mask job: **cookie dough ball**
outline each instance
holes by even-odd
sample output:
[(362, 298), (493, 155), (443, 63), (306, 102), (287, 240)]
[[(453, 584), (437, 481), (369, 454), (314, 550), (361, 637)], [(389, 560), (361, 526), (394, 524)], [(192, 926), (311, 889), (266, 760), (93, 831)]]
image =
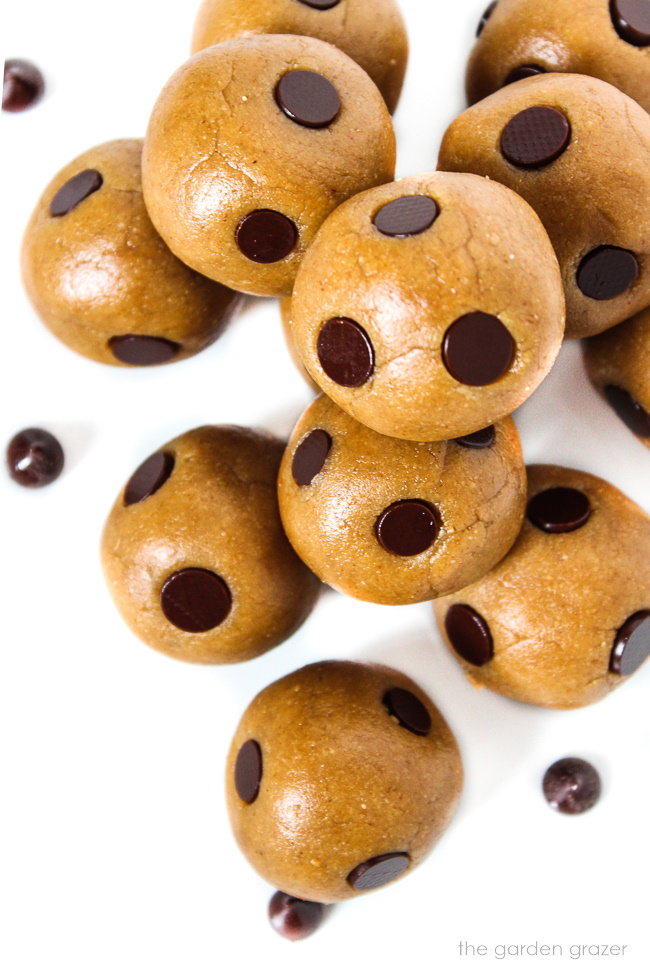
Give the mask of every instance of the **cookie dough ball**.
[(293, 552), (282, 529), (277, 505), (276, 480), (284, 444), (269, 435), (236, 427), (203, 427), (190, 431), (166, 444), (135, 471), (115, 503), (103, 531), (102, 562), (108, 587), (120, 613), (137, 636), (157, 650), (183, 661), (211, 664), (240, 662), (260, 655), (288, 638), (310, 614), (320, 588), (317, 580)]
[(650, 4), (645, 0), (503, 0), (488, 5), (478, 25), (478, 38), (468, 63), (466, 78), (467, 97), (471, 105), (504, 86), (530, 76), (546, 72), (563, 72), (590, 75), (610, 83), (626, 93), (650, 111)]
[(186, 358), (201, 351), (220, 335), (239, 300), (233, 291), (190, 270), (172, 254), (154, 228), (145, 210), (140, 175), (142, 140), (117, 140), (96, 147), (76, 158), (53, 179), (41, 197), (26, 229), (22, 249), (22, 274), (28, 296), (44, 324), (71, 349), (91, 359), (111, 365), (155, 365)]
[(620, 325), (584, 343), (584, 356), (588, 374), (593, 384), (624, 423), (646, 446), (650, 448), (650, 308)]
[(252, 34), (287, 34), (311, 36), (334, 45), (362, 67), (375, 83), (383, 96), (391, 113), (395, 110), (400, 96), (408, 59), (408, 44), (404, 22), (395, 0), (255, 0), (203, 0), (195, 23), (192, 41), (192, 53), (217, 43)]
[(449, 646), (454, 650), (471, 682), (520, 701), (547, 708), (572, 709), (598, 702), (637, 670), (650, 653), (650, 520), (642, 510), (609, 483), (584, 472), (553, 466), (530, 466), (527, 515), (519, 538), (508, 556), (479, 582), (434, 603), (437, 621)]
[(306, 410), (294, 430), (281, 465), (278, 484), (281, 517), (291, 545), (322, 581), (352, 597), (383, 604), (415, 603), (460, 589), (485, 574), (508, 552), (517, 537), (524, 514), (527, 481), (516, 427), (510, 418), (458, 441), (419, 443), (385, 437), (360, 424), (322, 395)]
[(567, 338), (598, 334), (650, 304), (650, 223), (646, 218), (650, 193), (650, 116), (630, 98), (604, 82), (582, 76), (557, 74), (533, 78), (505, 88), (466, 111), (453, 122), (444, 136), (438, 164), (441, 170), (475, 173), (503, 183), (523, 197), (538, 214), (554, 246), (562, 272), (567, 306)]
[(472, 175), (429, 173), (375, 188), (343, 204), (325, 223), (300, 268), (292, 300), (292, 325), (298, 351), (310, 375), (328, 396), (361, 423), (387, 436), (419, 441), (443, 440), (466, 435), (502, 419), (520, 405), (548, 374), (560, 347), (564, 329), (564, 299), (557, 261), (547, 235), (531, 208), (507, 188)]
[(395, 140), (390, 117), (380, 94), (365, 72), (342, 52), (319, 40), (287, 35), (257, 35), (216, 45), (196, 54), (175, 73), (159, 97), (149, 123), (143, 158), (143, 179), (146, 204), (156, 228), (179, 259), (204, 275), (244, 292), (270, 296), (290, 295), (303, 253), (327, 215), (349, 196), (394, 178)]
[(439, 711), (419, 686), (399, 672), (383, 666), (337, 661), (309, 665), (268, 686), (251, 702), (236, 731), (227, 761), (226, 784), (228, 810), (235, 838), (250, 863), (264, 879), (293, 897), (327, 903), (344, 900), (386, 884), (420, 864), (448, 826), (457, 806), (462, 783), (462, 764), (455, 738)]

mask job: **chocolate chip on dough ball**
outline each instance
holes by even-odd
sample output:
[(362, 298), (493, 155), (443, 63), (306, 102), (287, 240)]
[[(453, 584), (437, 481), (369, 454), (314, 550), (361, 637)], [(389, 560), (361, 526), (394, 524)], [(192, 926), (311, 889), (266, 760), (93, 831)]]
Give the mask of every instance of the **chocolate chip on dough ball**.
[(322, 581), (349, 595), (372, 602), (391, 604), (414, 603), (456, 590), (481, 577), (507, 553), (517, 537), (525, 511), (526, 479), (520, 443), (513, 420), (507, 419), (472, 436), (453, 441), (419, 443), (385, 437), (360, 424), (322, 395), (305, 411), (294, 430), (282, 462), (278, 482), (280, 510), (285, 530), (295, 550)]
[(558, 265), (546, 232), (530, 207), (507, 188), (472, 175), (428, 173), (376, 188), (346, 202), (328, 218), (306, 256), (297, 277), (291, 308), (293, 334), (299, 354), (311, 376), (328, 396), (360, 422), (385, 435), (424, 442), (462, 436), (484, 428), (512, 413), (533, 391), (549, 371), (560, 347), (564, 328), (564, 301)]
[(408, 44), (404, 22), (395, 0), (255, 0), (203, 0), (196, 19), (192, 41), (192, 53), (213, 45), (245, 35), (258, 34), (288, 34), (310, 36), (330, 43), (345, 53), (364, 69), (378, 87), (391, 113), (395, 110), (401, 92), (408, 56)]
[(234, 736), (227, 761), (226, 787), (228, 811), (236, 840), (245, 856), (262, 877), (291, 897), (323, 903), (341, 901), (386, 884), (416, 867), (426, 856), (448, 826), (458, 803), (462, 782), (462, 764), (455, 738), (439, 711), (418, 685), (399, 672), (383, 666), (337, 661), (309, 665), (269, 685), (249, 705)]
[(442, 171), (472, 172), (504, 184), (522, 196), (538, 214), (554, 246), (562, 272), (567, 306), (567, 337), (582, 337), (602, 332), (650, 304), (650, 226), (644, 218), (650, 193), (650, 116), (631, 99), (605, 82), (577, 75), (549, 74), (505, 88), (464, 112), (450, 126), (443, 139), (438, 165)]
[(389, 114), (379, 92), (364, 71), (346, 55), (321, 40), (287, 35), (257, 35), (226, 42), (197, 53), (177, 71), (160, 94), (149, 123), (143, 158), (144, 197), (153, 222), (175, 255), (197, 271), (243, 292), (271, 296), (289, 295), (303, 254), (327, 215), (349, 196), (394, 178), (395, 139)]
[(144, 206), (140, 172), (142, 140), (118, 140), (95, 147), (75, 159), (54, 178), (42, 195), (26, 229), (22, 247), (22, 273), (27, 293), (42, 322), (66, 345), (86, 357), (111, 365), (147, 366), (176, 361), (198, 353), (221, 334), (240, 299), (234, 292), (190, 270), (171, 253), (152, 225)]
[(434, 602), (439, 627), (451, 649), (455, 651), (471, 682), (517, 700), (548, 708), (572, 709), (598, 702), (636, 671), (650, 654), (650, 520), (638, 506), (610, 484), (588, 473), (555, 466), (535, 465), (529, 468), (528, 510), (519, 538), (508, 555), (484, 578), (449, 597)]
[(262, 654), (290, 636), (304, 621), (314, 605), (319, 589), (319, 583), (293, 552), (283, 532), (277, 506), (276, 481), (284, 444), (267, 434), (236, 427), (205, 427), (190, 431), (166, 444), (136, 470), (119, 496), (107, 520), (102, 537), (102, 561), (107, 584), (120, 613), (137, 636), (154, 648), (183, 661), (214, 664), (240, 662)]

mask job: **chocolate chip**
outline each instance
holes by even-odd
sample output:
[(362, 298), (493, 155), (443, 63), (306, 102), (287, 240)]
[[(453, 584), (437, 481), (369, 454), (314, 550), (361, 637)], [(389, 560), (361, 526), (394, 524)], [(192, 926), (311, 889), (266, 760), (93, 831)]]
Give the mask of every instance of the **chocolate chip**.
[(492, 425), (470, 434), (461, 437), (455, 438), (455, 442), (460, 445), (472, 449), (485, 449), (490, 447), (494, 444), (496, 437), (495, 427)]
[(542, 786), (545, 797), (550, 806), (560, 812), (567, 814), (577, 814), (585, 812), (594, 806), (601, 794), (600, 776), (594, 767), (583, 759), (569, 757), (558, 761), (549, 767), (544, 776)]
[(269, 209), (260, 209), (251, 212), (240, 221), (235, 234), (237, 245), (244, 256), (257, 263), (270, 264), (284, 259), (294, 248), (298, 240), (298, 231), (295, 224), (283, 214)]
[(409, 557), (422, 553), (432, 545), (438, 535), (439, 527), (439, 516), (434, 506), (422, 500), (401, 500), (390, 505), (381, 513), (375, 525), (375, 531), (378, 541), (387, 552), (396, 556)]
[(60, 474), (64, 465), (64, 454), (60, 443), (50, 432), (37, 428), (28, 428), (14, 435), (8, 446), (6, 456), (10, 477), (23, 487), (43, 487), (53, 482)]
[(384, 885), (399, 877), (410, 865), (410, 858), (408, 854), (403, 852), (397, 852), (374, 857), (360, 864), (351, 871), (347, 878), (348, 883), (357, 891), (368, 891)]
[(431, 717), (428, 710), (416, 696), (406, 689), (396, 687), (386, 691), (382, 702), (387, 711), (395, 718), (401, 726), (418, 736), (426, 736), (431, 728)]
[(610, 13), (613, 24), (617, 32), (622, 39), (635, 46), (640, 47), (650, 46), (650, 2), (646, 0), (610, 0)]
[(298, 124), (311, 128), (326, 128), (336, 119), (341, 107), (340, 97), (332, 82), (318, 72), (307, 70), (293, 70), (284, 75), (277, 84), (275, 92), (276, 101), (285, 115)]
[(585, 525), (591, 516), (591, 507), (589, 499), (582, 491), (568, 487), (556, 487), (544, 490), (533, 497), (528, 503), (526, 512), (528, 519), (537, 527), (548, 534), (555, 534), (573, 532)]
[(382, 206), (373, 218), (373, 224), (384, 236), (403, 238), (420, 234), (430, 228), (439, 214), (439, 209), (435, 201), (429, 197), (421, 195), (410, 195), (398, 198)]
[(236, 759), (234, 773), (236, 790), (241, 800), (248, 804), (252, 804), (258, 796), (263, 771), (261, 747), (255, 739), (250, 739), (241, 746)]
[(547, 73), (545, 68), (534, 65), (521, 65), (516, 67), (509, 73), (504, 82), (504, 86), (523, 80), (529, 77), (534, 77), (544, 73)]
[(168, 479), (174, 469), (175, 459), (171, 454), (160, 451), (151, 456), (141, 464), (131, 477), (124, 490), (124, 505), (129, 506), (144, 500), (157, 492)]
[(109, 346), (115, 358), (126, 364), (136, 366), (149, 366), (167, 363), (175, 357), (180, 348), (179, 344), (166, 339), (152, 336), (132, 335), (123, 335), (110, 338)]
[(299, 444), (294, 454), (292, 465), (292, 473), (295, 483), (300, 486), (309, 486), (317, 475), (322, 470), (331, 448), (332, 440), (329, 434), (321, 429), (314, 429)]
[(353, 320), (343, 317), (329, 319), (321, 328), (317, 343), (317, 351), (321, 367), (329, 378), (339, 385), (347, 387), (358, 387), (366, 383), (374, 372), (374, 351), (371, 341), (363, 328)]
[(232, 602), (231, 594), (223, 579), (211, 571), (200, 568), (185, 568), (171, 575), (162, 586), (160, 597), (162, 611), (169, 622), (183, 631), (195, 633), (208, 631), (221, 624), (229, 614)]
[(495, 9), (497, 5), (497, 0), (493, 0), (485, 10), (480, 19), (477, 28), (476, 32), (476, 36), (479, 37), (491, 16)]
[(546, 106), (533, 106), (518, 113), (507, 123), (501, 135), (500, 146), (502, 155), (513, 165), (524, 168), (539, 168), (547, 165), (554, 161), (566, 150), (571, 138), (571, 127), (565, 115), (556, 109)]
[(498, 381), (508, 370), (512, 362), (515, 350), (515, 343), (510, 333), (496, 316), (477, 311), (462, 316), (450, 325), (445, 334), (442, 345), (443, 362), (448, 371), (457, 381), (470, 386), (485, 386)]
[(642, 610), (629, 617), (618, 632), (611, 655), (609, 668), (611, 672), (624, 677), (630, 676), (643, 664), (650, 654), (650, 610)]
[(279, 934), (291, 941), (297, 941), (309, 936), (321, 925), (325, 915), (324, 904), (299, 899), (278, 890), (270, 900), (268, 912), (272, 927)]
[(618, 416), (637, 437), (650, 438), (650, 414), (623, 388), (613, 385), (607, 385), (604, 391), (607, 401)]
[(23, 59), (8, 59), (4, 63), (2, 110), (10, 112), (20, 112), (33, 106), (40, 100), (44, 92), (44, 79), (39, 69), (32, 63)]
[(493, 647), (493, 641), (490, 629), (485, 619), (467, 604), (454, 604), (448, 610), (445, 619), (445, 627), (448, 638), (456, 653), (467, 662), (475, 666), (482, 666), (488, 663), (494, 656)]
[(96, 169), (86, 169), (71, 177), (56, 193), (50, 204), (50, 213), (52, 217), (60, 217), (66, 215), (86, 199), (101, 188), (103, 181), (102, 175)]
[(598, 301), (607, 300), (617, 297), (631, 287), (640, 272), (638, 262), (632, 251), (612, 246), (600, 246), (589, 253), (582, 259), (577, 272), (576, 279), (578, 287), (584, 295)]

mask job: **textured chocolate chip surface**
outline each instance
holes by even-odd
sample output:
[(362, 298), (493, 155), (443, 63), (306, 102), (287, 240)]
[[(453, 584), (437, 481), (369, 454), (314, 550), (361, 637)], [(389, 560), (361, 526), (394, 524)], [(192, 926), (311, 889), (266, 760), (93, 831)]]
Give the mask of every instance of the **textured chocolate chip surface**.
[(475, 666), (482, 666), (488, 663), (494, 655), (493, 648), (493, 641), (490, 629), (483, 617), (470, 606), (466, 604), (454, 604), (448, 610), (445, 619), (445, 627), (448, 638), (455, 651), (466, 661)]
[(478, 311), (463, 315), (450, 325), (445, 334), (442, 345), (443, 362), (448, 371), (457, 381), (470, 386), (484, 386), (498, 381), (508, 370), (512, 362), (515, 350), (515, 343), (510, 333), (496, 316)]
[(594, 767), (583, 759), (570, 757), (559, 760), (549, 767), (544, 776), (542, 786), (545, 797), (550, 806), (560, 812), (567, 814), (580, 814), (592, 808), (599, 799), (601, 792), (600, 776)]
[(396, 556), (411, 557), (426, 551), (436, 539), (439, 529), (439, 517), (435, 508), (426, 501), (408, 499), (395, 502), (388, 506), (377, 519), (375, 530), (378, 541), (387, 552)]
[(284, 75), (277, 84), (275, 94), (278, 105), (291, 120), (303, 126), (311, 128), (326, 128), (336, 119), (341, 107), (340, 97), (332, 82), (317, 72), (306, 70), (293, 70)]
[(650, 414), (623, 388), (613, 385), (608, 385), (604, 390), (607, 401), (617, 415), (636, 436), (650, 439)]
[(124, 506), (129, 506), (142, 501), (156, 493), (169, 478), (173, 470), (175, 461), (173, 455), (160, 451), (152, 455), (143, 462), (134, 473), (127, 484), (124, 493)]
[(485, 449), (490, 447), (494, 444), (496, 437), (495, 427), (492, 425), (475, 432), (455, 439), (455, 442), (460, 445), (472, 449)]
[(235, 234), (237, 246), (243, 255), (255, 263), (268, 264), (277, 262), (288, 256), (294, 248), (298, 240), (298, 231), (294, 223), (282, 213), (268, 209), (259, 209), (250, 213), (240, 221)]
[(627, 42), (635, 46), (642, 47), (650, 46), (650, 0), (610, 0), (610, 12), (613, 24), (620, 37)]
[(175, 573), (166, 580), (162, 588), (160, 597), (162, 610), (168, 621), (181, 630), (194, 633), (203, 632), (210, 630), (221, 624), (230, 612), (232, 601), (231, 594), (224, 580), (211, 571), (200, 568), (186, 568)]
[(248, 804), (253, 803), (258, 795), (263, 771), (261, 747), (256, 740), (250, 739), (240, 747), (235, 764), (235, 788), (241, 800)]
[(521, 65), (512, 69), (512, 70), (505, 79), (504, 85), (508, 85), (529, 77), (534, 77), (547, 72), (546, 69), (535, 65)]
[(147, 366), (164, 364), (170, 362), (176, 355), (180, 348), (179, 344), (169, 340), (154, 336), (132, 335), (123, 335), (110, 338), (109, 345), (111, 350), (116, 359), (126, 364), (136, 366)]
[(49, 485), (60, 475), (64, 465), (64, 453), (59, 441), (49, 432), (39, 428), (27, 428), (14, 436), (8, 445), (6, 459), (11, 478), (23, 487), (41, 487)]
[(497, 0), (493, 0), (485, 10), (481, 17), (477, 26), (476, 36), (479, 37), (495, 9), (497, 5)]
[(50, 204), (50, 213), (52, 217), (62, 217), (71, 211), (87, 198), (100, 189), (103, 184), (103, 177), (96, 169), (86, 169), (72, 177), (58, 190)]
[(627, 677), (636, 671), (650, 655), (650, 610), (642, 610), (632, 615), (618, 631), (610, 659), (610, 671), (620, 676)]
[(309, 936), (320, 926), (324, 918), (325, 911), (323, 903), (302, 900), (291, 896), (278, 890), (270, 900), (268, 912), (271, 925), (277, 933), (291, 941), (297, 941)]
[(576, 531), (587, 523), (591, 514), (591, 507), (589, 499), (582, 491), (568, 487), (555, 487), (543, 491), (534, 496), (527, 504), (527, 517), (534, 525), (543, 531), (550, 534), (566, 533)]
[(398, 722), (402, 727), (419, 736), (426, 736), (431, 728), (431, 717), (425, 705), (411, 692), (403, 688), (396, 687), (387, 691), (383, 698), (383, 704), (386, 709)]
[(408, 854), (403, 852), (397, 852), (371, 858), (355, 867), (348, 876), (347, 881), (357, 891), (368, 891), (384, 885), (399, 877), (408, 867), (410, 863), (410, 858)]
[(438, 207), (435, 201), (429, 197), (421, 195), (410, 195), (396, 199), (382, 206), (373, 219), (374, 226), (384, 235), (390, 237), (403, 238), (421, 234), (432, 226), (439, 213)]
[(317, 352), (321, 366), (328, 377), (339, 385), (347, 387), (359, 387), (369, 380), (374, 370), (374, 349), (366, 332), (358, 323), (349, 318), (341, 317), (331, 319), (322, 326), (317, 342)]
[(41, 98), (44, 92), (44, 79), (39, 69), (29, 61), (22, 59), (8, 59), (4, 62), (2, 110), (15, 113), (23, 111), (35, 105)]
[(317, 10), (328, 10), (338, 5), (342, 0), (298, 0), (306, 6), (307, 6)]
[(300, 486), (308, 486), (323, 468), (331, 449), (332, 439), (326, 431), (321, 429), (311, 431), (298, 445), (294, 454), (292, 465), (292, 473), (295, 483)]
[(556, 109), (546, 106), (532, 106), (516, 114), (506, 125), (501, 135), (500, 146), (502, 155), (514, 166), (526, 168), (538, 168), (548, 165), (555, 160), (566, 150), (571, 138), (571, 127), (565, 115)]
[(616, 297), (630, 288), (638, 276), (639, 270), (638, 262), (634, 254), (628, 250), (606, 245), (594, 249), (582, 259), (577, 272), (576, 281), (581, 292), (586, 296), (598, 301), (608, 300)]

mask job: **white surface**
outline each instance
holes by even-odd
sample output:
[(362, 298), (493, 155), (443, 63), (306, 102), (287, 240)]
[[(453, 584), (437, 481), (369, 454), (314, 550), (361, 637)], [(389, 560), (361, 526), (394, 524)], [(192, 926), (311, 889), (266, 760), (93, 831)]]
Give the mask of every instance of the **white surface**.
[[(278, 650), (248, 664), (219, 668), (185, 666), (154, 653), (130, 634), (110, 602), (99, 571), (98, 540), (105, 515), (121, 485), (142, 459), (171, 436), (207, 421), (265, 425), (285, 435), (310, 396), (284, 350), (275, 303), (258, 301), (213, 348), (184, 363), (146, 371), (113, 369), (85, 361), (59, 344), (38, 322), (22, 292), (18, 269), (19, 238), (38, 195), (57, 170), (82, 150), (111, 138), (141, 135), (158, 90), (186, 55), (196, 4), (119, 0), (96, 6), (77, 0), (14, 2), (5, 15), (3, 55), (31, 57), (46, 73), (49, 95), (33, 112), (2, 118), (2, 333), (0, 445), (25, 426), (44, 425), (61, 438), (69, 462), (59, 482), (39, 492), (25, 492), (0, 471), (3, 625), (0, 688), (1, 779), (0, 968), (7, 975), (211, 975), (221, 973), (431, 972), (550, 971), (550, 957), (495, 960), (494, 946), (543, 942), (564, 947), (554, 970), (645, 972), (650, 960), (647, 930), (648, 697), (650, 666), (602, 704), (577, 712), (552, 714), (471, 689), (434, 630), (429, 606), (383, 609), (329, 593), (299, 634)], [(463, 803), (455, 823), (428, 861), (407, 880), (339, 907), (313, 939), (292, 945), (274, 934), (264, 918), (270, 889), (256, 877), (234, 845), (225, 817), (222, 786), (224, 755), (240, 714), (254, 694), (270, 681), (303, 664), (334, 656), (388, 662), (416, 678), (440, 705), (460, 740), (468, 778)], [(605, 476), (650, 511), (650, 456), (593, 394), (583, 374), (575, 343), (564, 350), (552, 375), (518, 416), (528, 461), (562, 462)], [(398, 115), (399, 176), (434, 168), (443, 128), (463, 106), (462, 77), (475, 26), (486, 0), (402, 0), (411, 40), (411, 62)], [(603, 774), (604, 794), (599, 806), (583, 817), (562, 817), (545, 806), (539, 779), (551, 761), (572, 753), (592, 760)], [(571, 945), (627, 944), (624, 957), (570, 959)], [(488, 947), (484, 957), (459, 958), (460, 940)]]

